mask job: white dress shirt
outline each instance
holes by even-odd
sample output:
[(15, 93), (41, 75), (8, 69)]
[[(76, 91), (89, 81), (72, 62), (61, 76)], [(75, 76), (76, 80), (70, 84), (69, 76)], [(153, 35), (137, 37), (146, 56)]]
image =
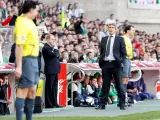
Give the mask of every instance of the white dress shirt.
[[(112, 35), (111, 39), (110, 48), (110, 52), (108, 58), (105, 54), (105, 56), (104, 60), (107, 61), (111, 61), (115, 60), (115, 58), (113, 54), (113, 47), (115, 39), (115, 35), (116, 34)], [(110, 36), (109, 34), (106, 46), (106, 51), (107, 49), (108, 43)]]

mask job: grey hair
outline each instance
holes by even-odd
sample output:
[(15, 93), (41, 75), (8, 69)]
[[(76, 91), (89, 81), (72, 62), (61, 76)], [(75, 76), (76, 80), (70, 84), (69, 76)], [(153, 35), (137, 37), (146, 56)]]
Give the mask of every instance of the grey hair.
[(116, 23), (110, 23), (106, 25), (108, 26), (113, 25), (117, 30), (117, 26)]
[(116, 27), (117, 26), (116, 23), (108, 23), (107, 26), (112, 25)]

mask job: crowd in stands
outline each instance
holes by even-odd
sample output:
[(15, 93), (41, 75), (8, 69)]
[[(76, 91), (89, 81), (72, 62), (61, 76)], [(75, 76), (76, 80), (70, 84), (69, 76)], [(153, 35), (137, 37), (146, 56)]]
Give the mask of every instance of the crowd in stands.
[[(44, 44), (46, 37), (47, 33), (54, 34), (58, 42), (57, 45), (61, 55), (60, 62), (69, 63), (94, 63), (98, 62), (99, 50), (99, 44), (102, 37), (108, 36), (107, 28), (107, 24), (111, 22), (116, 23), (117, 27), (117, 35), (123, 36), (124, 33), (123, 28), (130, 24), (128, 20), (123, 21), (125, 22), (120, 22), (120, 20), (116, 19), (114, 14), (111, 14), (109, 18), (105, 21), (101, 21), (100, 19), (93, 20), (91, 21), (87, 16), (82, 8), (80, 8), (78, 3), (70, 3), (66, 8), (61, 2), (57, 2), (56, 6), (50, 7), (46, 4), (40, 3), (39, 6), (39, 14), (35, 21), (38, 26), (44, 26), (47, 28), (47, 32), (43, 31), (39, 31), (40, 42)], [(160, 62), (160, 33), (158, 32), (154, 34), (149, 34), (143, 31), (136, 30), (135, 35), (132, 41), (133, 47), (133, 56), (134, 54), (133, 60), (149, 61)], [(100, 89), (102, 86), (102, 80), (101, 75), (91, 76), (86, 75), (85, 80), (81, 83), (81, 87), (76, 84), (73, 85), (75, 89), (71, 92), (74, 92), (74, 96), (75, 100), (80, 98), (80, 102), (74, 104), (78, 105), (76, 104), (81, 105), (86, 100), (88, 96), (94, 98), (94, 104), (91, 102), (89, 102), (91, 106), (97, 104), (98, 97), (100, 93)], [(21, 4), (19, 1), (5, 0), (0, 0), (0, 20), (1, 26), (14, 26), (15, 20), (18, 15), (18, 12), (21, 8)], [(146, 91), (146, 87), (143, 79), (138, 83), (129, 83), (128, 88), (128, 92), (132, 99), (131, 101), (138, 100), (136, 101), (147, 99), (151, 99), (154, 97)], [(0, 31), (0, 42), (2, 48), (5, 44), (13, 43), (11, 31)], [(109, 99), (109, 103), (115, 103), (116, 105), (118, 99), (116, 90), (113, 83), (111, 87)], [(76, 76), (74, 80), (77, 80)], [(141, 87), (140, 85), (143, 83)], [(11, 45), (8, 46), (11, 47)], [(79, 98), (76, 97), (79, 96)]]

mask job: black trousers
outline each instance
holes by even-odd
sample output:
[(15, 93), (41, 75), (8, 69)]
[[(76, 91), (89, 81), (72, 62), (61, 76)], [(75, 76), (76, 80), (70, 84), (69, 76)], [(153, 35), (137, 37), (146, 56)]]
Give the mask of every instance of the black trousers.
[(122, 69), (121, 67), (117, 67), (116, 63), (112, 62), (111, 63), (107, 63), (105, 68), (104, 66), (102, 69), (102, 80), (103, 78), (102, 92), (100, 96), (100, 104), (105, 104), (107, 103), (108, 93), (109, 95), (110, 86), (112, 78), (114, 78), (115, 82), (115, 86), (118, 93), (119, 103), (121, 105), (125, 104), (125, 92), (123, 88), (122, 79)]
[(57, 94), (58, 90), (58, 74), (46, 74), (46, 78), (45, 89), (45, 107), (48, 108), (53, 108), (53, 107), (58, 105), (57, 100), (57, 96), (58, 92)]

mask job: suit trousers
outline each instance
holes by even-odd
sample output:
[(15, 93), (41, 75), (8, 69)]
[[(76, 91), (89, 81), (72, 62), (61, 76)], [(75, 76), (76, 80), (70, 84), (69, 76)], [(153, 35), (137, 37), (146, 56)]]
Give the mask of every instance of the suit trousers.
[[(106, 97), (107, 99), (109, 94), (111, 82), (113, 79), (114, 77), (115, 85), (116, 89), (118, 93), (119, 103), (121, 105), (125, 104), (125, 93), (122, 82), (122, 69), (121, 67), (117, 67), (115, 63), (113, 62), (109, 63), (109, 62), (105, 65), (106, 67), (102, 67), (102, 80), (103, 78), (102, 92), (100, 96), (100, 104), (106, 104), (107, 102)], [(108, 65), (110, 67), (107, 67)]]
[(45, 89), (45, 107), (48, 108), (52, 108), (58, 105), (57, 100), (57, 96), (58, 92), (57, 94), (58, 90), (58, 74), (46, 74), (46, 78)]

